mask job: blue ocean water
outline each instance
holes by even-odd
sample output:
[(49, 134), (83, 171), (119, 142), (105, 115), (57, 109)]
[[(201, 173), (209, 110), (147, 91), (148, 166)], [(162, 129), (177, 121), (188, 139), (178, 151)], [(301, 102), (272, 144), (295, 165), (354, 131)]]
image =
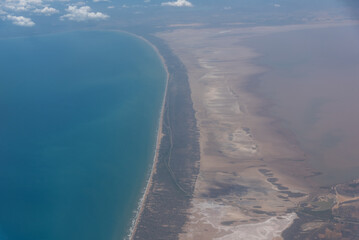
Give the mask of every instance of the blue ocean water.
[(92, 240), (121, 239), (126, 235), (147, 177), (149, 167), (152, 163), (159, 117), (165, 86), (166, 73), (160, 59), (152, 48), (142, 40), (127, 34), (114, 32), (89, 31), (66, 33), (43, 36), (0, 40), (0, 220), (0, 239), (17, 240)]

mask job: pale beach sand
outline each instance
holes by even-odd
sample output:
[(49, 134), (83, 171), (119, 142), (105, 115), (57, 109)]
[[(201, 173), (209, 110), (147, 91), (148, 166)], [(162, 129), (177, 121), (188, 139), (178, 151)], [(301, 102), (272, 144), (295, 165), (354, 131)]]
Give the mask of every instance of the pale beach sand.
[(146, 39), (142, 37), (137, 35), (131, 34), (141, 39), (151, 46), (156, 52), (158, 56), (161, 60), (166, 72), (166, 83), (161, 110), (158, 126), (156, 142), (155, 153), (153, 160), (152, 166), (150, 171), (151, 171), (149, 178), (147, 182), (145, 190), (143, 195), (139, 203), (138, 211), (137, 212), (132, 224), (128, 238), (132, 240), (139, 222), (144, 208), (144, 204), (145, 202), (153, 182), (153, 176), (156, 171), (156, 167), (158, 160), (158, 156), (163, 135), (162, 129), (163, 123), (163, 117), (167, 92), (169, 78), (169, 74), (167, 66), (163, 57), (159, 52), (159, 51), (156, 46), (155, 46), (150, 42)]

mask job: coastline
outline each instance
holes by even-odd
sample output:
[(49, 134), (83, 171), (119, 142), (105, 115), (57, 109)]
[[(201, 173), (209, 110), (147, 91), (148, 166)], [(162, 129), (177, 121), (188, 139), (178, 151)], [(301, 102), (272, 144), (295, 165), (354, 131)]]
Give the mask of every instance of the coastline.
[[(86, 207), (90, 209), (88, 206), (91, 206), (91, 210), (95, 211), (93, 212), (89, 210), (91, 213), (99, 213), (98, 216), (102, 216), (97, 218), (97, 220), (100, 220), (103, 225), (110, 226), (112, 223), (107, 224), (107, 219), (112, 220), (111, 218), (108, 218), (108, 216), (116, 215), (113, 219), (116, 217), (117, 223), (119, 227), (121, 227), (121, 229), (115, 227), (116, 229), (113, 233), (112, 231), (106, 231), (106, 234), (118, 236), (121, 235), (121, 238), (125, 238), (127, 236), (129, 228), (137, 207), (139, 204), (139, 201), (143, 194), (142, 194), (145, 188), (147, 189), (150, 187), (145, 185), (151, 185), (148, 183), (149, 174), (151, 170), (151, 175), (153, 169), (151, 167), (152, 164), (154, 167), (155, 163), (152, 162), (152, 158), (155, 161), (158, 154), (159, 143), (161, 141), (161, 132), (162, 132), (162, 118), (163, 118), (164, 102), (166, 97), (167, 85), (168, 85), (168, 72), (162, 57), (156, 48), (154, 48), (152, 44), (150, 46), (152, 46), (155, 52), (147, 44), (138, 39), (135, 39), (128, 35), (118, 34), (111, 32), (107, 33), (108, 31), (105, 31), (108, 36), (111, 36), (110, 40), (115, 43), (121, 42), (122, 38), (130, 40), (137, 47), (134, 49), (126, 47), (127, 45), (124, 44), (123, 47), (120, 49), (127, 48), (135, 56), (136, 53), (140, 58), (143, 59), (143, 54), (142, 52), (135, 49), (144, 49), (146, 50), (147, 56), (150, 62), (147, 63), (153, 63), (149, 66), (153, 66), (153, 68), (156, 71), (148, 72), (150, 75), (141, 74), (145, 77), (140, 79), (143, 79), (145, 84), (150, 83), (152, 85), (152, 82), (154, 85), (153, 88), (150, 88), (155, 90), (150, 92), (152, 95), (149, 96), (153, 96), (153, 102), (156, 99), (155, 104), (153, 103), (151, 98), (146, 98), (146, 94), (140, 94), (143, 95), (146, 102), (146, 99), (150, 100), (146, 106), (147, 106), (148, 111), (141, 111), (141, 113), (146, 114), (146, 116), (150, 116), (151, 118), (149, 122), (149, 125), (151, 128), (147, 128), (147, 125), (144, 124), (139, 125), (135, 124), (137, 121), (134, 121), (132, 117), (134, 124), (132, 126), (126, 126), (132, 130), (132, 126), (133, 126), (133, 130), (138, 130), (142, 132), (142, 129), (144, 130), (143, 133), (146, 133), (146, 135), (144, 134), (142, 136), (144, 136), (144, 139), (146, 139), (146, 144), (142, 146), (145, 146), (145, 148), (138, 146), (136, 147), (137, 153), (142, 153), (140, 155), (131, 155), (132, 156), (140, 156), (140, 159), (145, 161), (139, 161), (142, 162), (142, 166), (139, 166), (139, 174), (132, 174), (132, 171), (128, 171), (127, 162), (121, 161), (126, 163), (126, 166), (122, 167), (123, 165), (115, 165), (119, 163), (118, 158), (112, 157), (110, 158), (115, 160), (112, 162), (110, 160), (105, 163), (111, 163), (111, 165), (102, 164), (102, 162), (99, 162), (101, 164), (97, 165), (95, 163), (97, 163), (97, 159), (94, 160), (93, 163), (91, 158), (88, 158), (89, 165), (84, 165), (86, 168), (86, 175), (84, 171), (84, 175), (81, 175), (81, 178), (78, 175), (74, 175), (74, 181), (79, 181), (79, 182), (88, 177), (92, 179), (90, 181), (95, 181), (90, 183), (91, 184), (91, 192), (86, 190), (83, 193), (81, 188), (81, 191), (77, 192), (77, 195), (71, 196), (75, 198), (81, 195), (80, 194), (96, 193), (97, 189), (99, 189), (101, 193), (105, 193), (101, 197), (100, 195), (96, 194), (98, 196), (87, 203), (92, 205), (81, 204), (79, 201), (80, 207)], [(103, 93), (106, 94), (106, 96), (109, 96), (109, 99), (112, 99), (110, 94), (113, 94), (114, 97), (118, 98), (118, 93), (122, 94), (122, 90), (126, 91), (126, 93), (130, 94), (130, 91), (127, 90), (127, 85), (125, 85), (125, 81), (121, 82), (121, 85), (118, 86), (119, 89), (115, 88), (116, 85), (111, 85), (112, 84), (118, 84), (117, 82), (109, 80), (109, 83), (104, 80), (100, 79), (99, 82), (102, 84), (104, 83), (106, 86), (111, 86), (114, 91), (101, 91), (106, 89), (102, 89), (100, 84), (98, 84), (101, 89), (94, 89), (94, 91), (99, 91), (98, 97), (101, 98), (102, 95), (99, 95)], [(120, 60), (118, 58), (121, 55), (118, 55), (120, 53), (116, 51), (111, 51), (113, 49), (109, 47), (111, 52), (107, 52), (106, 59), (112, 59), (111, 57), (113, 56), (113, 60), (117, 60), (117, 61), (111, 61), (115, 67), (117, 64), (121, 63), (122, 66), (123, 61), (127, 63), (130, 62), (127, 59), (123, 58)], [(118, 127), (118, 121), (115, 121), (117, 119), (117, 115), (111, 116), (111, 118), (106, 116), (106, 120), (110, 122), (106, 122), (106, 127), (111, 127), (111, 130), (121, 133), (120, 135), (117, 134), (116, 136), (122, 136), (122, 132), (115, 127)], [(105, 234), (102, 227), (97, 225), (96, 227), (93, 227), (89, 231), (85, 231), (84, 235), (86, 236), (87, 232), (94, 233), (94, 237), (96, 234)], [(82, 128), (81, 131), (74, 127), (74, 130), (72, 129), (67, 131), (69, 132), (69, 136), (71, 136), (70, 133), (76, 135), (76, 139), (72, 141), (77, 141), (77, 136), (80, 136), (80, 132), (82, 134)], [(69, 38), (73, 36), (72, 32), (69, 35), (66, 32), (64, 35), (68, 41), (66, 41), (66, 47), (73, 46), (71, 41), (73, 38)], [(89, 114), (89, 118), (81, 118), (81, 122), (78, 123), (82, 123), (82, 120), (84, 122), (84, 125), (88, 124), (87, 120), (95, 122), (95, 117)], [(137, 184), (135, 186), (138, 186), (136, 191), (136, 188), (131, 188), (131, 194), (127, 194), (127, 189), (122, 188), (122, 185), (128, 186), (128, 188), (132, 187), (132, 182)], [(102, 135), (102, 132), (101, 135), (96, 132), (96, 134), (90, 135), (93, 132), (86, 130), (86, 134), (84, 136), (88, 136), (105, 137), (105, 133)], [(64, 188), (64, 191), (61, 190), (61, 194), (65, 194), (66, 191), (71, 191), (75, 189), (75, 187), (79, 187), (76, 184), (72, 186), (71, 184), (71, 188)], [(140, 90), (142, 86), (136, 86), (133, 88), (133, 91), (131, 90), (131, 94), (132, 92), (138, 95), (138, 93), (141, 93)], [(138, 135), (132, 135), (135, 142), (142, 144), (142, 137), (138, 138)], [(93, 32), (97, 35), (98, 34), (100, 40), (104, 40), (107, 43), (108, 40), (107, 38), (102, 38), (102, 33), (105, 33), (105, 32)], [(122, 152), (122, 150), (118, 151), (119, 147), (115, 145), (108, 146), (110, 150), (113, 147), (117, 154), (117, 152)], [(126, 179), (132, 179), (137, 181), (123, 182), (121, 178), (126, 176)], [(91, 175), (93, 167), (94, 168), (93, 173), (102, 173), (98, 176), (101, 181), (97, 181), (97, 175)], [(87, 99), (87, 91), (86, 94), (82, 94), (81, 91), (78, 91), (80, 94), (83, 100)], [(97, 99), (92, 96), (88, 97), (89, 100), (96, 101), (96, 105), (98, 102), (99, 104), (103, 102), (96, 101)], [(91, 226), (88, 222), (86, 222), (86, 219), (83, 219), (84, 221), (77, 221), (79, 223), (79, 227), (81, 222), (85, 222), (81, 223), (83, 225), (84, 224)], [(65, 230), (64, 235), (71, 232), (66, 232), (67, 229), (65, 229), (68, 226), (64, 224), (70, 224), (65, 222), (61, 226), (64, 227)], [(122, 204), (122, 198), (125, 202), (128, 196), (131, 200), (125, 203), (129, 202), (130, 204)], [(62, 99), (56, 95), (59, 94), (57, 91), (56, 94), (53, 94), (54, 100)], [(85, 104), (85, 102), (81, 101), (75, 105), (75, 107), (82, 106), (81, 104)], [(46, 39), (46, 42), (48, 47), (52, 46), (52, 42)], [(92, 140), (88, 140), (87, 138), (83, 147), (87, 146), (86, 144), (92, 145), (88, 143)], [(117, 179), (121, 179), (121, 181), (118, 182), (124, 183), (122, 185), (117, 185)], [(99, 203), (102, 198), (106, 200), (104, 202), (109, 203), (104, 205), (103, 202)], [(84, 53), (86, 52), (86, 54), (78, 54), (85, 57), (89, 55), (86, 55), (88, 51), (84, 50)], [(109, 74), (109, 76), (113, 76), (111, 71), (103, 71)], [(88, 87), (88, 85), (77, 85), (80, 86), (88, 87), (92, 92), (92, 88)], [(69, 92), (69, 98), (76, 95)], [(105, 144), (107, 143), (101, 139), (101, 144), (99, 145), (100, 148), (102, 143)], [(56, 39), (56, 43), (59, 41), (58, 38), (51, 36), (53, 39)], [(95, 224), (97, 221), (88, 220), (93, 224)], [(118, 111), (118, 107), (113, 107), (114, 111)], [(91, 149), (91, 153), (95, 153), (95, 148)], [(74, 118), (79, 117), (73, 114), (70, 115)], [(78, 161), (78, 164), (81, 164), (81, 166), (84, 164), (81, 161)], [(102, 188), (103, 185), (109, 186), (109, 188)], [(102, 111), (101, 114), (96, 112), (97, 115), (102, 117)], [(82, 218), (81, 214), (78, 214), (78, 219)], [(84, 40), (82, 45), (87, 46), (85, 45), (87, 42)], [(112, 111), (112, 108), (106, 108), (106, 110)], [(107, 77), (107, 75), (103, 74), (106, 78), (111, 79), (113, 78)], [(94, 126), (98, 127), (103, 125), (97, 125), (97, 122)], [(110, 151), (106, 148), (106, 153), (110, 153)], [(84, 62), (90, 58), (84, 58)], [(140, 61), (139, 62), (135, 62), (138, 67)], [(91, 69), (98, 69), (96, 67), (91, 67)], [(78, 146), (74, 144), (77, 144), (77, 142), (74, 142), (73, 146)], [(99, 153), (101, 152), (102, 155), (102, 149), (98, 150)], [(74, 164), (73, 166), (77, 169), (77, 165)], [(91, 80), (89, 86), (94, 87), (91, 85), (92, 81)], [(142, 85), (143, 81), (139, 81), (139, 83)], [(47, 209), (47, 206), (43, 206), (45, 210)], [(81, 48), (78, 49), (79, 53), (82, 53), (80, 50)], [(31, 219), (30, 212), (29, 212), (29, 219)], [(57, 82), (57, 78), (52, 79)], [(147, 118), (143, 118), (147, 123)], [(32, 231), (37, 231), (35, 227)], [(69, 144), (72, 143), (71, 141), (67, 141)], [(92, 31), (89, 31), (90, 34), (93, 34)], [(150, 74), (153, 72), (153, 78)], [(121, 215), (118, 215), (117, 212), (120, 212)], [(78, 235), (83, 233), (77, 232)], [(98, 56), (94, 54), (90, 56)], [(141, 109), (136, 107), (133, 109)], [(114, 123), (114, 125), (110, 125), (110, 123)], [(105, 172), (109, 174), (101, 174)], [(53, 209), (51, 208), (51, 211), (46, 212), (52, 212)], [(69, 174), (69, 179), (72, 176)], [(74, 207), (76, 206), (75, 203), (73, 204)], [(86, 30), (85, 34), (88, 34)], [(76, 31), (75, 34), (79, 34)], [(122, 46), (121, 44), (116, 46)], [(132, 70), (129, 67), (128, 70)], [(132, 86), (133, 80), (130, 86)], [(157, 86), (160, 86), (160, 88), (157, 88)], [(138, 106), (133, 104), (132, 106)], [(59, 110), (59, 113), (63, 113)], [(135, 131), (131, 131), (132, 134)], [(80, 151), (78, 151), (80, 157)], [(106, 182), (107, 180), (112, 182)], [(57, 88), (61, 89), (60, 86)], [(76, 98), (74, 100), (79, 100)], [(90, 107), (88, 111), (90, 112)], [(147, 130), (149, 134), (147, 135)], [(60, 137), (62, 133), (59, 134)], [(60, 151), (58, 156), (60, 156)], [(113, 154), (113, 156), (118, 156)], [(57, 177), (57, 172), (55, 172)], [(114, 177), (112, 178), (112, 173)], [(101, 208), (96, 206), (101, 206)], [(106, 213), (111, 213), (111, 215)], [(143, 90), (146, 92), (146, 89)], [(149, 136), (149, 139), (146, 137)], [(146, 71), (144, 73), (148, 73)], [(83, 78), (87, 80), (87, 78)], [(153, 112), (155, 115), (153, 116)], [(146, 156), (143, 158), (142, 156)], [(63, 171), (60, 169), (59, 171)], [(111, 171), (115, 169), (115, 171)], [(133, 176), (133, 178), (129, 178)], [(34, 188), (36, 185), (34, 184)], [(56, 185), (57, 187), (61, 187)], [(149, 192), (145, 190), (145, 192)], [(128, 206), (132, 206), (130, 208)], [(86, 38), (83, 38), (85, 40)], [(111, 46), (112, 44), (109, 44)], [(139, 55), (137, 53), (140, 53)], [(132, 78), (129, 78), (131, 80)], [(158, 92), (158, 90), (161, 90)], [(105, 105), (107, 107), (108, 105)], [(87, 108), (84, 107), (87, 110)], [(117, 141), (114, 142), (117, 143)], [(95, 156), (97, 155), (93, 154)], [(121, 160), (122, 158), (119, 158)], [(112, 202), (114, 205), (112, 205)], [(117, 209), (120, 209), (119, 211)], [(36, 212), (35, 215), (37, 215)], [(116, 224), (113, 222), (113, 224)]]
[(160, 58), (166, 72), (166, 80), (165, 91), (163, 97), (157, 132), (156, 141), (155, 152), (152, 165), (150, 171), (149, 179), (148, 179), (143, 195), (140, 200), (135, 217), (132, 222), (128, 237), (129, 240), (132, 240), (136, 231), (139, 222), (144, 208), (144, 204), (146, 200), (151, 187), (153, 179), (153, 175), (156, 170), (156, 164), (157, 166), (159, 152), (163, 135), (162, 129), (163, 125), (163, 118), (166, 101), (167, 92), (168, 88), (169, 75), (168, 68), (164, 59), (155, 45), (154, 45), (149, 41), (143, 37), (135, 34), (126, 32), (127, 33), (138, 38), (142, 40), (152, 47), (155, 51), (159, 58)]
[[(339, 193), (333, 194), (330, 187), (322, 188), (313, 179), (320, 173), (309, 165), (305, 152), (298, 144), (292, 132), (280, 125), (280, 120), (267, 113), (270, 102), (252, 92), (257, 86), (255, 80), (269, 69), (255, 61), (261, 53), (245, 44), (252, 38), (260, 37), (273, 33), (318, 28), (328, 28), (331, 24), (302, 25), (270, 27), (245, 28), (235, 27), (227, 29), (219, 28), (176, 28), (171, 31), (160, 32), (157, 36), (164, 40), (185, 65), (188, 70), (190, 87), (200, 133), (200, 171), (193, 198), (188, 213), (189, 217), (179, 238), (184, 240), (229, 239), (251, 237), (261, 239), (271, 239), (275, 236), (279, 239), (299, 239), (293, 236), (308, 236), (318, 234), (323, 237), (327, 233), (326, 227), (333, 229), (338, 219), (346, 224), (335, 231), (343, 230), (356, 234), (357, 230), (350, 221), (358, 213), (344, 214), (343, 209), (356, 208), (357, 195), (345, 196), (346, 202), (340, 211), (331, 204), (343, 198)], [(344, 189), (359, 187), (356, 183), (340, 186)], [(304, 233), (300, 229), (309, 225), (312, 229)], [(326, 220), (320, 225), (316, 224), (318, 220)], [(324, 205), (324, 208), (315, 207)], [(346, 24), (333, 24), (337, 26)]]
[[(147, 218), (143, 216), (146, 208), (154, 206), (153, 205), (161, 206), (161, 204), (150, 199), (150, 194), (154, 192), (154, 185), (158, 184), (158, 180), (154, 180), (154, 176), (161, 160), (160, 152), (161, 148), (168, 148), (167, 143), (173, 140), (164, 139), (165, 134), (163, 131), (166, 127), (165, 114), (168, 115), (168, 86), (171, 79), (171, 74), (168, 70), (168, 66), (165, 59), (157, 47), (144, 37), (135, 35), (145, 41), (152, 46), (160, 57), (167, 71), (167, 77), (166, 90), (162, 106), (160, 124), (158, 129), (156, 145), (156, 150), (150, 176), (148, 181), (142, 198), (140, 202), (138, 211), (134, 220), (129, 237), (130, 240), (137, 239), (205, 239), (210, 236), (222, 237), (222, 234), (216, 235), (218, 234), (209, 233), (210, 235), (205, 234), (203, 238), (194, 233), (192, 228), (197, 228), (198, 226), (192, 224), (193, 220), (188, 219), (188, 216), (200, 215), (204, 213), (206, 215), (206, 209), (203, 209), (203, 205), (213, 200), (211, 196), (204, 192), (201, 185), (207, 185), (201, 176), (202, 179), (196, 185), (193, 189), (194, 196), (187, 199), (188, 203), (183, 209), (185, 213), (184, 219), (184, 224), (176, 227), (175, 234), (169, 236), (168, 233), (159, 233), (159, 237), (149, 237), (148, 232), (154, 231), (161, 226), (155, 224), (151, 226), (154, 229), (148, 229), (149, 221), (147, 216)], [(280, 214), (278, 217), (274, 217), (268, 218), (267, 214), (271, 214), (269, 207), (272, 203), (268, 203), (268, 206), (263, 206), (266, 211), (256, 210), (259, 212), (246, 216), (244, 221), (249, 221), (248, 225), (244, 224), (238, 226), (258, 226), (258, 229), (269, 227), (279, 230), (279, 234), (290, 226), (296, 217), (295, 213), (286, 213), (287, 209), (295, 207), (295, 205), (282, 202), (285, 207), (279, 210)], [(281, 174), (281, 173), (273, 171), (274, 169), (268, 166), (265, 170), (269, 171), (269, 175), (263, 174), (262, 172), (248, 171), (244, 173), (248, 181), (254, 176), (258, 178), (264, 178), (262, 183), (257, 186), (264, 191), (269, 190), (265, 186), (267, 183), (267, 177), (274, 174), (281, 179), (281, 183), (271, 183), (275, 189), (270, 193), (274, 196), (281, 188), (292, 189), (291, 181)], [(196, 105), (201, 100), (197, 100), (201, 95), (198, 90), (198, 86), (194, 86), (190, 79), (196, 79), (196, 74), (192, 75), (194, 71), (189, 66), (191, 65), (191, 61), (184, 59), (180, 52), (175, 51), (172, 53), (181, 58), (185, 67), (189, 67), (189, 89), (194, 106), (194, 111), (197, 117), (201, 120), (201, 111)], [(244, 145), (239, 144), (237, 150), (234, 154), (236, 155), (239, 153), (250, 159), (253, 158), (250, 163), (244, 163), (245, 165), (249, 164), (248, 167), (252, 169), (252, 164), (258, 165), (259, 168), (261, 166), (261, 161), (257, 162), (256, 158), (258, 158), (257, 150), (252, 151), (252, 147), (257, 144), (254, 140), (250, 140)], [(207, 129), (203, 128), (199, 123), (199, 130), (201, 133), (199, 140), (201, 146), (200, 149), (200, 155), (208, 155), (207, 150), (202, 149), (208, 140), (208, 136), (202, 136), (202, 135), (207, 135)], [(290, 195), (295, 195), (299, 193), (300, 197), (291, 198), (291, 201), (297, 202), (304, 196), (306, 191), (299, 186), (293, 186), (295, 192), (288, 191), (288, 196), (282, 198), (286, 201), (288, 201)], [(238, 215), (238, 209), (233, 209), (234, 205), (227, 208), (228, 206), (223, 207), (214, 203), (210, 203), (208, 204), (215, 204), (209, 208), (211, 209), (216, 208), (222, 209), (219, 211), (228, 212), (235, 211)], [(200, 229), (208, 224), (215, 226), (221, 224), (212, 221), (211, 219), (207, 219), (204, 223), (200, 223)], [(225, 230), (231, 232), (236, 232), (235, 228), (227, 227), (218, 227), (220, 231)], [(168, 39), (159, 37), (167, 44), (173, 44)], [(207, 62), (200, 62), (207, 69), (211, 69)], [(262, 200), (259, 200), (249, 205), (264, 204)], [(237, 188), (234, 186), (218, 185), (219, 186), (230, 189), (233, 188)], [(228, 159), (232, 161), (235, 156), (231, 153)], [(170, 221), (166, 216), (167, 215), (161, 213), (160, 216)], [(252, 57), (251, 53), (245, 53), (247, 58), (251, 58)], [(226, 151), (220, 147), (218, 151), (219, 152), (225, 153)], [(146, 229), (139, 234), (138, 233), (139, 228)], [(248, 220), (255, 218), (259, 219), (253, 222)], [(253, 125), (249, 125), (248, 121), (246, 121), (247, 126), (252, 128)], [(244, 169), (238, 169), (234, 171), (242, 172)], [(226, 220), (229, 222), (233, 220), (224, 218), (223, 222)], [(243, 97), (252, 100), (250, 96)], [(252, 194), (256, 195), (259, 193), (254, 191)], [(229, 88), (232, 91), (236, 91), (239, 89), (233, 89)], [(281, 184), (285, 181), (286, 187)], [(233, 201), (225, 198), (224, 196), (225, 201)], [(254, 158), (250, 156), (251, 154), (255, 154)], [(242, 106), (238, 106), (241, 112)], [(246, 93), (241, 91), (241, 94), (248, 94)], [(208, 76), (213, 79), (214, 76)], [(213, 182), (216, 187), (217, 183)], [(172, 160), (170, 156), (168, 160)], [(243, 134), (243, 131), (238, 134)], [(175, 214), (173, 218), (177, 217)], [(264, 169), (263, 166), (260, 170)], [(240, 127), (244, 129), (246, 127)], [(217, 191), (212, 189), (211, 191)], [(201, 162), (201, 164), (206, 162)], [(207, 195), (207, 197), (202, 196)]]
[[(273, 28), (233, 28), (228, 31), (210, 28), (191, 29), (179, 28), (169, 31), (156, 33), (153, 37), (159, 39), (179, 61), (168, 64), (168, 56), (162, 57), (163, 50), (150, 43), (158, 51), (165, 66), (174, 69), (178, 67), (182, 72), (189, 85), (186, 91), (190, 93), (195, 119), (198, 123), (200, 160), (192, 166), (198, 167), (192, 191), (183, 190), (180, 177), (181, 169), (172, 168), (172, 127), (176, 126), (168, 113), (176, 109), (168, 98), (167, 90), (161, 114), (161, 128), (163, 132), (157, 140), (156, 153), (149, 181), (146, 188), (130, 239), (230, 239), (234, 236), (268, 238), (268, 230), (279, 239), (289, 239), (298, 232), (298, 226), (308, 224), (323, 231), (327, 225), (316, 226), (317, 210), (306, 207), (311, 204), (330, 204), (335, 198), (340, 199), (342, 195), (329, 193), (329, 188), (320, 188), (312, 179), (319, 173), (309, 166), (304, 153), (289, 130), (281, 128), (277, 119), (268, 114), (268, 102), (253, 92), (256, 85), (256, 78), (269, 69), (254, 61), (260, 54), (245, 44), (247, 37), (258, 37), (277, 32), (294, 31), (289, 26)], [(341, 220), (346, 221), (352, 216), (339, 215), (334, 207), (327, 224), (332, 224), (331, 219), (339, 216)], [(295, 26), (297, 30), (328, 27), (328, 24)], [(160, 174), (167, 173), (167, 180), (158, 180), (156, 170), (160, 168)], [(167, 83), (173, 84), (173, 72), (167, 71), (168, 76)], [(165, 201), (184, 202), (184, 205), (162, 203)], [(179, 93), (170, 85), (171, 97)], [(180, 201), (170, 194), (179, 194)], [(240, 43), (235, 42), (233, 36), (237, 36)], [(187, 170), (186, 177), (194, 177)], [(349, 200), (346, 207), (353, 207)], [(167, 150), (170, 152), (168, 156), (162, 152)], [(173, 189), (166, 189), (172, 183)], [(179, 225), (172, 224), (179, 219)], [(326, 213), (332, 209), (323, 209)], [(314, 216), (307, 217), (308, 212)], [(194, 48), (194, 42), (199, 45)]]
[(162, 133), (158, 139), (157, 152), (150, 179), (146, 187), (145, 193), (129, 239), (177, 239), (182, 231), (184, 226), (188, 219), (188, 215), (199, 169), (199, 134), (191, 97), (191, 91), (188, 80), (187, 71), (184, 65), (163, 40), (154, 35), (145, 35), (142, 37), (151, 42), (151, 46), (155, 46), (167, 66), (168, 78), (166, 96), (163, 108), (161, 123), (161, 127)]

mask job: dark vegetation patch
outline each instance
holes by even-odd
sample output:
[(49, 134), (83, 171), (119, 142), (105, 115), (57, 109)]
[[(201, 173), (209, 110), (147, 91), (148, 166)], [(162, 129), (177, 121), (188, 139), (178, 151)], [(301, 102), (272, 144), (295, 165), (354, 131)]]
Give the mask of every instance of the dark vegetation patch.
[[(345, 205), (340, 205), (339, 207), (322, 210), (318, 210), (318, 207), (312, 204), (304, 203), (300, 204), (299, 209), (292, 209), (297, 213), (298, 217), (291, 226), (282, 233), (282, 237), (286, 240), (318, 239), (359, 240), (359, 205), (357, 201), (347, 201)], [(328, 190), (338, 188), (349, 194), (353, 194), (349, 190), (356, 185), (357, 181), (353, 181), (345, 184), (341, 184), (326, 190), (333, 194), (333, 191)], [(304, 232), (302, 227), (305, 225), (310, 225), (316, 222), (324, 223), (316, 228), (310, 229)], [(350, 186), (351, 184), (355, 185)]]
[(220, 223), (223, 225), (228, 226), (229, 226), (237, 222), (235, 221), (224, 221)]
[(279, 178), (269, 177), (271, 178), (267, 178), (267, 181), (271, 183), (272, 185), (276, 186), (278, 190), (289, 190), (289, 188), (282, 185), (283, 184), (277, 183), (278, 179)]
[(267, 181), (271, 183), (274, 183), (278, 181), (278, 178), (274, 178), (272, 177), (273, 178), (268, 178)]
[(353, 183), (347, 185), (351, 188), (359, 188), (359, 181), (358, 183)]
[(271, 173), (271, 171), (267, 169), (258, 169), (259, 172), (265, 175)]
[(339, 194), (352, 197), (359, 196), (359, 180), (354, 180), (349, 183), (345, 184), (341, 184), (337, 185), (336, 189)]
[(177, 239), (187, 219), (187, 210), (190, 206), (196, 180), (199, 170), (199, 135), (196, 123), (195, 114), (192, 104), (191, 96), (186, 69), (182, 62), (171, 52), (169, 47), (160, 39), (148, 35), (146, 38), (156, 45), (164, 58), (166, 62), (170, 74), (164, 112), (163, 123), (163, 136), (160, 147), (156, 171), (153, 177), (153, 183), (147, 196), (144, 203), (144, 208), (139, 220), (136, 230), (133, 239), (160, 240)]
[(207, 193), (201, 195), (203, 196), (201, 197), (217, 198), (222, 196), (231, 195), (243, 196), (244, 195), (248, 192), (248, 187), (242, 185), (236, 184), (217, 183), (213, 186), (215, 187), (210, 188)]
[(277, 183), (273, 183), (273, 185), (277, 187), (278, 190), (288, 190), (289, 188)]
[(266, 214), (266, 212), (261, 210), (252, 210), (253, 213), (258, 214)]
[(258, 214), (262, 214), (270, 216), (276, 216), (276, 213), (274, 212), (268, 212), (260, 210), (252, 210), (253, 213)]
[(282, 237), (286, 240), (302, 240), (306, 239), (310, 240), (314, 239), (333, 240), (357, 240), (359, 235), (359, 224), (348, 222), (339, 221), (331, 218), (324, 218), (320, 220), (324, 224), (319, 227), (308, 231), (302, 231), (302, 225), (307, 224), (318, 221), (318, 216), (313, 215), (299, 212), (296, 212), (299, 218), (295, 220), (293, 224), (282, 233)]

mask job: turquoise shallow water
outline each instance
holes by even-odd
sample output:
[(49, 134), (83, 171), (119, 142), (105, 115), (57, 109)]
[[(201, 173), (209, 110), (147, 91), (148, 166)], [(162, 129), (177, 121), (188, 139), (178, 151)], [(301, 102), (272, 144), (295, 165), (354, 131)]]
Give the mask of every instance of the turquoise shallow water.
[(126, 235), (147, 177), (149, 167), (152, 163), (159, 117), (164, 91), (166, 74), (160, 59), (152, 48), (145, 42), (127, 34), (112, 32), (73, 32), (46, 36), (0, 40), (0, 239), (19, 240), (77, 240), (81, 239), (92, 240), (121, 239)]

